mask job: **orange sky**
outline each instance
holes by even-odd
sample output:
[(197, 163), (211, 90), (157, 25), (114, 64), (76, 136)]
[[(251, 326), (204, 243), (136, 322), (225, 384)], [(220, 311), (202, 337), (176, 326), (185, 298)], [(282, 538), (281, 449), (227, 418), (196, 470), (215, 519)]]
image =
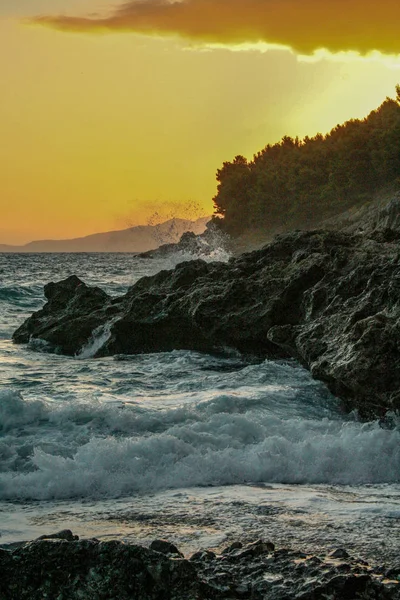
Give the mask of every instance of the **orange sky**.
[[(192, 217), (212, 212), (216, 169), (239, 153), (250, 157), (268, 143), (276, 141), (285, 134), (303, 136), (325, 131), (350, 117), (361, 117), (380, 104), (400, 80), (400, 44), (393, 33), (399, 10), (396, 1), (371, 5), (371, 11), (361, 10), (359, 0), (317, 2), (304, 0), (185, 0), (169, 12), (172, 5), (154, 0), (126, 3), (122, 14), (118, 0), (19, 0), (17, 13), (14, 0), (3, 0), (0, 9), (0, 183), (0, 243), (21, 243), (32, 239), (72, 237), (147, 222), (156, 210), (166, 216)], [(107, 35), (98, 35), (100, 19), (102, 32), (107, 24)], [(345, 51), (358, 48), (365, 56)], [(26, 24), (40, 15), (40, 22)], [(289, 47), (270, 47), (269, 42)]]

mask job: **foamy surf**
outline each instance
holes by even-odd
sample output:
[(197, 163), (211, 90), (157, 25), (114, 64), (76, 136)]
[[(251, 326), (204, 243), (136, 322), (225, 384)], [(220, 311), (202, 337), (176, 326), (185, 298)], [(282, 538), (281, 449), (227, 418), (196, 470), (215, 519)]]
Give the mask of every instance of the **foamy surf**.
[[(172, 488), (262, 482), (314, 484), (370, 484), (399, 482), (400, 464), (400, 429), (395, 426), (390, 429), (382, 428), (379, 423), (361, 423), (354, 419), (344, 420), (333, 412), (328, 418), (326, 408), (317, 415), (315, 405), (303, 405), (301, 417), (298, 410), (299, 395), (274, 381), (255, 392), (250, 386), (240, 386), (219, 392), (208, 390), (183, 398), (176, 394), (157, 399), (158, 407), (149, 407), (143, 402), (93, 401), (55, 404), (43, 401), (25, 401), (21, 395), (5, 392), (1, 398), (0, 421), (3, 433), (1, 453), (0, 499), (39, 499), (93, 497), (115, 497)], [(284, 417), (281, 408), (286, 405)]]

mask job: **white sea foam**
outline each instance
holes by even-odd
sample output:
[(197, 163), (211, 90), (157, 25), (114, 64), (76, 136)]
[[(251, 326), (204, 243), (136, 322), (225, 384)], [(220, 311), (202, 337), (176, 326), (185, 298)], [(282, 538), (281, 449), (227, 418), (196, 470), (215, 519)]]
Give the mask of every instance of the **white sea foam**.
[[(8, 394), (2, 414), (6, 433), (0, 453), (3, 471), (0, 476), (0, 499), (40, 499), (82, 497), (114, 497), (163, 489), (205, 485), (223, 485), (258, 481), (288, 483), (335, 483), (346, 484), (398, 482), (400, 471), (400, 432), (398, 428), (384, 429), (377, 423), (364, 424), (349, 420), (281, 418), (256, 403), (245, 412), (236, 412), (235, 399), (225, 394), (210, 400), (171, 409), (156, 410), (133, 404), (89, 402), (85, 404), (54, 405), (44, 402), (26, 402), (19, 396)], [(15, 427), (24, 425), (25, 444), (11, 431), (13, 423)]]
[(206, 262), (228, 262), (232, 255), (228, 251), (223, 248), (216, 248), (204, 253), (201, 249), (196, 251), (185, 251), (179, 250), (170, 255), (165, 259), (166, 267), (172, 269), (179, 263), (200, 259)]
[(94, 357), (97, 353), (111, 337), (111, 327), (115, 322), (116, 318), (110, 320), (104, 324), (94, 329), (90, 338), (77, 355), (77, 358), (84, 359), (90, 358)]
[(10, 430), (15, 430), (34, 422), (39, 422), (47, 417), (49, 411), (46, 406), (42, 401), (26, 401), (20, 393), (6, 390), (0, 393), (0, 432), (4, 433)]
[(230, 251), (227, 248), (226, 240), (224, 234), (216, 229), (215, 229), (206, 236), (208, 237), (197, 237), (194, 243), (184, 250), (178, 249), (172, 253), (169, 254), (165, 260), (167, 264), (168, 268), (174, 268), (177, 264), (197, 259), (201, 259), (207, 262), (228, 262), (232, 255)]

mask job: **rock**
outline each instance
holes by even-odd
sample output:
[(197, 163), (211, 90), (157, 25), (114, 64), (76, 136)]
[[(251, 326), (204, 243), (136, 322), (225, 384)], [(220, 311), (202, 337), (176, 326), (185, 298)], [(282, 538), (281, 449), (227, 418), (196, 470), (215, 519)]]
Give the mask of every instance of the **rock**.
[(207, 561), (212, 560), (216, 558), (216, 554), (213, 552), (209, 550), (203, 550), (195, 553), (191, 556), (189, 560), (194, 562), (199, 561)]
[(55, 534), (43, 535), (35, 539), (37, 540), (34, 541), (38, 541), (46, 539), (56, 539), (70, 541), (79, 540), (79, 536), (73, 534), (71, 530), (66, 529), (56, 533)]
[(256, 541), (248, 544), (244, 547), (241, 545), (238, 547), (236, 552), (233, 548), (228, 553), (225, 549), (224, 555), (228, 554), (232, 560), (237, 561), (241, 561), (245, 559), (254, 558), (263, 555), (267, 554), (273, 551), (275, 547), (273, 543), (269, 541), (265, 542), (261, 540)]
[(395, 580), (400, 582), (400, 566), (396, 566), (398, 567), (393, 567), (389, 569), (385, 572), (385, 576), (389, 579)]
[(231, 552), (234, 550), (240, 549), (244, 546), (243, 545), (240, 541), (236, 541), (222, 551), (222, 554), (226, 554)]
[(329, 556), (330, 558), (339, 559), (345, 559), (349, 558), (349, 554), (348, 553), (345, 549), (341, 548), (338, 548), (330, 553)]
[(201, 235), (199, 236), (192, 232), (185, 232), (177, 243), (172, 243), (164, 244), (155, 249), (140, 253), (138, 256), (141, 258), (165, 258), (172, 254), (179, 252), (187, 252), (195, 254), (200, 249), (199, 239), (201, 239)]
[(104, 337), (104, 343), (98, 345), (96, 356), (168, 351), (179, 349), (213, 352), (230, 349), (262, 358), (294, 358), (311, 371), (312, 376), (325, 382), (333, 394), (341, 398), (347, 410), (357, 409), (366, 418), (380, 416), (398, 407), (400, 380), (400, 241), (378, 241), (373, 235), (328, 231), (296, 232), (281, 235), (260, 250), (231, 259), (229, 263), (208, 263), (198, 260), (180, 264), (173, 270), (142, 278), (122, 298), (112, 299), (97, 288), (90, 288), (74, 277), (46, 287), (47, 304), (23, 324), (13, 335), (14, 342), (27, 342), (32, 337), (47, 341), (60, 352), (74, 356), (94, 337)]
[(206, 230), (202, 233), (198, 235), (189, 231), (184, 233), (178, 243), (170, 243), (162, 245), (156, 249), (141, 253), (138, 256), (145, 259), (166, 258), (174, 254), (190, 255), (194, 257), (199, 256), (208, 256), (217, 249), (220, 251), (227, 248), (230, 244), (230, 238), (220, 230), (210, 221), (206, 226)]
[(270, 541), (266, 541), (266, 542), (260, 539), (247, 545), (246, 548), (252, 550), (258, 554), (259, 553), (271, 552), (275, 550), (275, 545)]
[[(335, 600), (352, 600), (358, 598), (365, 600), (400, 600), (400, 584), (385, 579), (385, 574), (376, 569), (373, 574), (355, 561), (349, 561), (349, 572), (338, 574), (334, 565), (322, 562), (315, 557), (291, 550), (273, 551), (266, 555), (256, 553), (238, 559), (239, 547), (218, 557), (211, 551), (199, 552), (208, 560), (183, 560), (174, 551), (166, 553), (119, 542), (100, 542), (96, 540), (68, 540), (55, 537), (77, 538), (70, 532), (61, 532), (12, 551), (0, 550), (0, 600), (39, 600), (48, 599), (89, 600), (234, 600), (241, 598), (256, 600), (324, 600), (329, 597)], [(166, 550), (177, 549), (166, 540), (156, 540), (155, 545)], [(247, 545), (247, 549), (262, 548), (266, 543), (260, 541)]]
[(72, 276), (60, 282), (47, 284), (44, 289), (47, 304), (39, 311), (35, 313), (16, 330), (12, 339), (17, 343), (28, 343), (32, 337), (43, 340), (60, 353), (68, 355), (74, 355), (88, 342), (94, 330), (103, 324), (109, 319), (108, 304), (110, 299), (106, 293), (99, 288), (86, 286), (77, 276)]
[(178, 549), (175, 545), (165, 540), (154, 540), (150, 545), (150, 549), (154, 551), (159, 552), (166, 555), (176, 555), (183, 558), (183, 555)]
[(347, 577), (342, 575), (333, 578), (329, 581), (321, 585), (317, 585), (312, 591), (308, 591), (298, 596), (298, 600), (325, 600), (329, 598), (344, 600), (352, 600), (356, 598), (373, 598), (375, 591), (370, 576), (366, 575), (352, 576)]
[(142, 600), (185, 598), (208, 598), (207, 585), (200, 581), (191, 563), (184, 560), (171, 560), (161, 553), (137, 546), (129, 546), (119, 542), (69, 541), (52, 539), (33, 542), (27, 546), (10, 553), (0, 550), (0, 565), (1, 579), (0, 600), (37, 600), (63, 598), (72, 600), (84, 598), (88, 600), (104, 598), (119, 600), (131, 599)]

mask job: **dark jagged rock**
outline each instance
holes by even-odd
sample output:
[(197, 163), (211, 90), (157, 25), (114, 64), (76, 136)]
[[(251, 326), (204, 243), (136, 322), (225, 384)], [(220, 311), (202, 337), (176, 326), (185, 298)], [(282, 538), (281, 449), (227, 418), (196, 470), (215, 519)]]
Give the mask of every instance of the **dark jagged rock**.
[(166, 540), (154, 540), (150, 545), (150, 549), (163, 554), (168, 555), (175, 555), (183, 558), (183, 555), (174, 544)]
[(85, 284), (76, 276), (72, 276), (60, 282), (56, 283), (51, 282), (44, 287), (44, 292), (47, 302), (43, 308), (34, 314), (22, 324), (14, 334), (12, 339), (17, 343), (28, 343), (32, 337), (44, 340), (57, 351), (63, 354), (74, 355), (89, 339), (95, 329), (105, 321), (105, 316), (111, 309), (109, 296), (99, 288), (90, 287)]
[[(340, 563), (329, 557), (317, 557), (286, 549), (274, 550), (271, 543), (259, 542), (219, 555), (209, 551), (197, 552), (190, 561), (141, 547), (117, 542), (101, 542), (97, 540), (69, 541), (58, 539), (48, 539), (33, 542), (12, 551), (0, 550), (0, 600), (43, 600), (43, 598), (76, 600), (84, 598), (88, 600), (232, 600), (245, 598), (255, 600), (364, 600), (399, 600), (400, 586), (395, 572), (389, 579), (383, 569), (376, 569), (361, 561), (348, 559), (347, 563)], [(256, 553), (251, 551), (256, 547), (260, 550)]]
[(98, 288), (89, 288), (75, 277), (46, 287), (47, 305), (23, 324), (14, 335), (15, 342), (27, 342), (30, 337), (43, 339), (67, 354), (77, 354), (92, 336), (109, 331), (96, 356), (186, 349), (213, 352), (229, 348), (267, 358), (293, 357), (309, 369), (314, 377), (325, 382), (333, 393), (344, 400), (346, 408), (358, 408), (364, 416), (381, 415), (400, 406), (400, 244), (377, 240), (375, 236), (329, 231), (309, 232), (294, 232), (280, 236), (260, 250), (233, 259), (227, 264), (206, 262), (199, 260), (179, 264), (173, 271), (163, 271), (154, 276), (141, 278), (122, 298), (112, 300)]
[(196, 552), (190, 557), (190, 561), (194, 562), (215, 560), (214, 559), (216, 558), (216, 554), (213, 552), (209, 550), (203, 550)]
[(181, 598), (207, 598), (207, 588), (197, 576), (192, 563), (183, 559), (170, 559), (158, 552), (137, 546), (130, 546), (117, 542), (79, 541), (50, 540), (49, 539), (31, 543), (10, 553), (4, 550), (0, 552), (0, 600), (40, 600), (44, 598), (93, 599), (116, 599), (155, 600)]
[(74, 535), (71, 530), (67, 529), (55, 533), (53, 534), (45, 534), (37, 538), (35, 541), (38, 541), (48, 539), (56, 539), (70, 541), (75, 541), (79, 540), (79, 536)]
[(243, 546), (243, 545), (240, 541), (236, 541), (222, 551), (222, 554), (226, 554), (231, 552), (235, 550), (241, 549)]

